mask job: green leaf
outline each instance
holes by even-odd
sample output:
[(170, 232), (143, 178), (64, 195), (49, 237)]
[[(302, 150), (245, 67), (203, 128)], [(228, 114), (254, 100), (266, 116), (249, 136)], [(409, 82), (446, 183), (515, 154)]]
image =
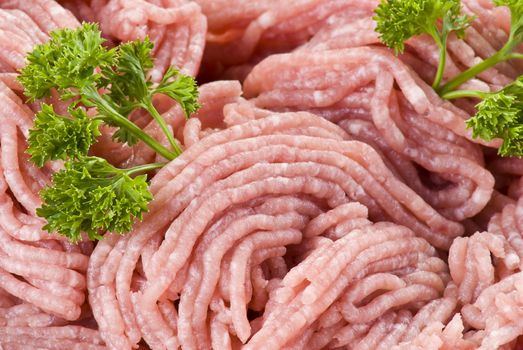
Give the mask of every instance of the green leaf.
[(129, 176), (132, 170), (117, 169), (111, 165), (104, 159), (96, 157), (83, 157), (76, 160), (66, 162), (64, 169), (54, 174), (52, 185), (43, 189), (40, 194), (44, 202), (41, 208), (37, 208), (37, 214), (46, 219), (48, 223), (43, 228), (50, 232), (57, 232), (67, 237), (74, 242), (81, 240), (81, 233), (86, 232), (91, 240), (101, 239), (103, 231), (109, 231), (122, 234), (131, 231), (135, 219), (141, 219), (144, 212), (148, 211), (147, 206), (152, 199), (152, 195), (149, 191), (146, 176), (142, 175), (133, 178)]
[(128, 129), (124, 128), (119, 128), (112, 134), (112, 139), (118, 142), (122, 143), (126, 143), (130, 146), (132, 146), (139, 142), (140, 140), (136, 135), (128, 131)]
[(153, 66), (153, 61), (151, 55), (151, 51), (154, 45), (147, 37), (142, 41), (138, 40), (120, 45), (117, 49), (116, 54), (115, 65), (104, 71), (104, 84), (110, 89), (109, 93), (105, 96), (107, 100), (111, 102), (122, 115), (126, 116), (133, 110), (140, 106), (144, 100), (150, 97), (151, 93), (150, 88), (152, 84), (148, 76), (148, 72)]
[[(460, 14), (461, 9), (459, 0), (382, 0), (376, 10), (374, 19), (377, 23), (376, 31), (380, 34), (380, 39), (388, 46), (394, 49), (396, 53), (400, 53), (404, 51), (404, 43), (411, 37), (425, 33), (433, 36), (437, 35), (441, 40), (452, 31), (456, 32), (458, 36), (463, 36), (465, 30), (470, 24), (472, 18), (468, 16)], [(442, 20), (442, 26), (441, 31), (438, 27), (438, 21)]]
[(501, 156), (523, 156), (523, 75), (516, 80), (498, 92), (489, 94), (476, 106), (477, 112), (474, 117), (467, 120), (467, 126), (473, 129), (473, 137), (479, 137), (487, 141), (497, 138), (501, 138), (504, 142), (498, 152)]
[(90, 147), (95, 141), (100, 134), (99, 129), (100, 122), (89, 118), (83, 109), (79, 108), (69, 110), (71, 116), (63, 116), (56, 113), (51, 105), (43, 104), (41, 111), (36, 114), (34, 126), (29, 132), (28, 145), (27, 153), (31, 156), (31, 160), (38, 166), (43, 166), (47, 161), (60, 159), (75, 158), (86, 155)]
[(55, 88), (64, 95), (64, 99), (79, 95), (76, 90), (83, 86), (96, 84), (101, 78), (100, 74), (94, 72), (96, 68), (102, 69), (113, 64), (114, 56), (114, 50), (108, 50), (101, 44), (105, 41), (102, 37), (97, 24), (84, 23), (81, 27), (74, 29), (64, 28), (52, 32), (50, 40), (46, 43), (36, 46), (27, 57), (28, 64), (22, 69), (18, 79), (24, 85), (24, 93), (32, 100), (50, 96), (51, 89)]
[[(159, 85), (154, 87), (148, 75), (153, 63), (151, 52), (153, 45), (148, 39), (126, 43), (112, 49), (105, 48), (98, 25), (84, 23), (79, 29), (61, 29), (52, 33), (49, 42), (37, 46), (28, 56), (28, 63), (19, 76), (27, 97), (32, 100), (50, 96), (53, 89), (59, 93), (62, 100), (70, 100), (69, 116), (58, 115), (51, 105), (43, 105), (42, 111), (37, 114), (34, 127), (30, 132), (28, 152), (35, 163), (40, 166), (50, 159), (62, 159), (66, 161), (64, 169), (54, 174), (52, 185), (43, 189), (40, 194), (44, 204), (36, 213), (47, 220), (46, 230), (63, 234), (75, 242), (81, 239), (82, 232), (86, 232), (90, 239), (100, 239), (104, 230), (121, 233), (130, 231), (135, 220), (140, 219), (152, 197), (147, 186), (146, 176), (130, 177), (133, 174), (163, 167), (164, 163), (148, 164), (129, 169), (117, 169), (102, 158), (87, 156), (90, 147), (99, 135), (99, 127), (101, 122), (118, 128), (113, 137), (117, 140), (132, 145), (141, 140), (165, 159), (172, 160), (182, 151), (167, 124), (151, 102), (154, 93), (163, 93), (177, 100), (188, 116), (198, 108), (197, 100), (198, 94), (196, 84), (192, 78), (178, 73), (175, 69), (169, 69)], [(168, 138), (172, 151), (165, 147), (130, 120), (129, 115), (139, 107), (148, 111)], [(96, 108), (96, 118), (89, 118), (85, 112), (85, 108)]]
[(187, 118), (198, 110), (200, 106), (198, 102), (198, 90), (196, 82), (192, 77), (182, 74), (173, 67), (169, 67), (167, 71), (158, 85), (154, 90), (155, 93), (165, 94), (178, 102), (182, 108)]

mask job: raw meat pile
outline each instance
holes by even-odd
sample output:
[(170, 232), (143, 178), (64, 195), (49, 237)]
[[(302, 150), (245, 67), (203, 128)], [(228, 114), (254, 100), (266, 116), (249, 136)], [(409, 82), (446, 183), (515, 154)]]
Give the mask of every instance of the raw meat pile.
[[(0, 0), (0, 349), (252, 349), (521, 349), (523, 342), (523, 160), (501, 159), (494, 154), (499, 143), (473, 139), (464, 122), (474, 110), (472, 102), (443, 102), (429, 86), (437, 66), (438, 52), (430, 37), (411, 38), (399, 58), (380, 44), (372, 17), (377, 1), (341, 0), (246, 1), (242, 0)], [(102, 241), (71, 244), (63, 237), (42, 231), (43, 220), (34, 213), (41, 204), (38, 194), (61, 164), (51, 163), (36, 169), (25, 154), (27, 134), (40, 103), (25, 104), (16, 73), (25, 63), (25, 55), (57, 28), (78, 26), (81, 21), (97, 21), (111, 45), (148, 36), (155, 42), (153, 80), (158, 80), (170, 64), (199, 79), (201, 110), (186, 123), (181, 108), (162, 97), (154, 101), (185, 149), (183, 154), (158, 172), (150, 182), (154, 198), (143, 221), (136, 223), (132, 232), (123, 236), (107, 233)], [(451, 77), (492, 54), (506, 41), (510, 12), (485, 0), (463, 0), (463, 11), (477, 17), (463, 41), (451, 36), (445, 78)], [(131, 147), (111, 142), (111, 130), (105, 129), (93, 151), (121, 167), (153, 162), (157, 156), (141, 143)], [(523, 73), (523, 64), (512, 62), (498, 65), (467, 83), (470, 87), (492, 92)], [(166, 143), (158, 126), (145, 117), (137, 121), (148, 133)], [(66, 110), (56, 96), (52, 98), (57, 110)]]

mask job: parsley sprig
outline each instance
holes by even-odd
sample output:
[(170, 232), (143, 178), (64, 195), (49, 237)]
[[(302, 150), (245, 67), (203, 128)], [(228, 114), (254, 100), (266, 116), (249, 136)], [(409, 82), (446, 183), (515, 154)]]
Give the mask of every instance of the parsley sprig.
[(511, 27), (508, 39), (501, 49), (486, 59), (464, 71), (441, 86), (441, 80), (445, 64), (446, 48), (446, 42), (450, 32), (455, 32), (459, 37), (463, 37), (465, 29), (470, 25), (473, 18), (461, 14), (461, 5), (459, 0), (382, 0), (376, 11), (377, 30), (382, 41), (398, 53), (403, 51), (405, 41), (413, 36), (426, 33), (433, 37), (440, 50), (440, 59), (433, 87), (438, 92), (442, 98), (449, 99), (468, 97), (476, 98), (480, 100), (476, 107), (477, 111), (475, 115), (467, 121), (467, 126), (473, 130), (473, 137), (479, 137), (487, 141), (499, 138), (504, 141), (498, 151), (501, 156), (523, 156), (523, 75), (499, 91), (491, 93), (479, 91), (463, 90), (455, 90), (461, 85), (475, 76), (501, 62), (512, 59), (523, 59), (523, 54), (516, 52), (517, 46), (523, 43), (523, 0), (494, 0), (495, 5), (508, 7), (511, 13)]
[(396, 53), (400, 53), (404, 51), (405, 41), (414, 36), (424, 34), (429, 34), (435, 41), (439, 49), (439, 62), (437, 72), (433, 84), (434, 89), (440, 86), (446, 62), (446, 45), (448, 37), (451, 32), (455, 32), (458, 37), (462, 38), (464, 35), (464, 31), (471, 23), (472, 17), (460, 14), (461, 9), (459, 0), (389, 0), (382, 1), (376, 9), (376, 15), (374, 18), (377, 23), (377, 31), (380, 35), (381, 40), (388, 46), (394, 49)]
[(467, 120), (467, 126), (473, 130), (473, 137), (482, 139), (488, 141), (498, 138), (504, 140), (501, 146), (498, 150), (498, 154), (502, 156), (523, 156), (523, 75), (499, 91), (491, 93), (481, 91), (469, 90), (457, 90), (446, 94), (446, 98), (450, 99), (466, 97), (474, 97), (481, 100), (476, 106), (477, 111), (475, 115)]
[[(24, 92), (30, 101), (51, 96), (53, 90), (58, 92), (61, 99), (69, 103), (68, 115), (57, 114), (52, 105), (44, 103), (35, 118), (34, 127), (30, 130), (27, 151), (34, 163), (40, 167), (50, 160), (65, 160), (64, 169), (54, 174), (52, 184), (41, 191), (42, 205), (36, 213), (47, 220), (46, 230), (64, 235), (75, 242), (81, 239), (83, 231), (92, 239), (100, 239), (104, 231), (123, 233), (130, 231), (135, 220), (141, 218), (152, 198), (148, 188), (146, 175), (135, 175), (162, 167), (164, 163), (147, 164), (129, 169), (118, 169), (102, 158), (89, 156), (89, 150), (100, 134), (99, 128), (103, 123), (117, 128), (112, 139), (131, 145), (141, 141), (167, 160), (175, 159), (183, 151), (160, 113), (154, 108), (153, 97), (157, 94), (163, 94), (177, 101), (184, 111), (187, 118), (198, 109), (198, 91), (195, 80), (170, 67), (157, 85), (149, 79), (149, 72), (154, 63), (151, 54), (154, 44), (147, 39), (128, 42), (111, 49), (106, 47), (97, 24), (85, 23), (77, 29), (61, 29), (51, 33), (51, 38), (47, 43), (36, 46), (27, 57), (28, 65), (22, 69), (18, 78), (24, 87)], [(160, 127), (169, 142), (170, 148), (165, 147), (128, 118), (137, 108), (147, 111)]]
[(140, 175), (133, 178), (131, 175), (159, 168), (166, 163), (158, 163), (148, 164), (127, 169), (119, 169), (108, 163), (105, 159), (91, 156), (82, 156), (77, 161), (66, 162), (64, 168), (53, 175), (53, 186), (47, 187), (42, 190), (40, 195), (45, 199), (45, 203), (37, 211), (38, 215), (47, 219), (47, 224), (43, 227), (50, 232), (56, 231), (68, 237), (71, 241), (76, 242), (82, 239), (81, 233), (85, 232), (91, 240), (99, 239), (103, 237), (100, 233), (106, 231), (122, 233), (129, 232), (132, 228), (135, 218), (141, 219), (153, 197), (148, 188), (147, 175)]
[(455, 89), (464, 83), (477, 75), (501, 62), (512, 59), (523, 59), (523, 54), (514, 51), (517, 46), (523, 42), (523, 1), (519, 0), (494, 0), (494, 4), (498, 6), (506, 6), (510, 9), (511, 15), (511, 28), (508, 39), (501, 49), (491, 56), (476, 65), (471, 67), (455, 77), (439, 89), (438, 88), (438, 93), (443, 96), (447, 93)]

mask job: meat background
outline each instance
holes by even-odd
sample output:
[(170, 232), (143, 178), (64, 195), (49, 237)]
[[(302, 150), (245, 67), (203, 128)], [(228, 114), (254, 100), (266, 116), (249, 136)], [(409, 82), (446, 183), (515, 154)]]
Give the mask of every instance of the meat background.
[[(440, 99), (429, 86), (437, 65), (438, 49), (428, 36), (411, 38), (399, 58), (379, 42), (372, 18), (376, 1), (298, 0), (294, 1), (182, 0), (0, 0), (0, 93), (2, 101), (0, 141), (0, 349), (362, 349), (519, 349), (523, 332), (523, 212), (521, 160), (495, 156), (499, 141), (487, 143), (473, 138), (463, 122), (473, 113), (474, 101), (463, 100), (452, 103)], [(202, 108), (187, 123), (179, 106), (160, 96), (154, 101), (186, 151), (152, 178), (150, 212), (125, 237), (107, 233), (103, 241), (72, 245), (62, 237), (45, 232), (34, 210), (41, 205), (38, 192), (61, 165), (58, 161), (36, 169), (25, 154), (27, 135), (40, 103), (26, 104), (15, 75), (25, 64), (25, 54), (57, 28), (78, 26), (81, 21), (98, 21), (109, 45), (148, 36), (155, 42), (155, 65), (150, 78), (156, 82), (170, 64), (198, 78)], [(463, 11), (478, 17), (463, 41), (451, 36), (444, 78), (451, 77), (492, 54), (506, 41), (510, 13), (486, 0), (463, 0)], [(131, 147), (111, 142), (112, 129), (106, 128), (92, 151), (123, 167), (154, 161), (157, 156), (141, 143)], [(497, 65), (466, 84), (471, 88), (494, 91), (523, 73), (521, 61)], [(133, 120), (167, 145), (158, 127), (147, 116), (135, 113)], [(66, 108), (55, 95), (51, 100), (60, 111)]]

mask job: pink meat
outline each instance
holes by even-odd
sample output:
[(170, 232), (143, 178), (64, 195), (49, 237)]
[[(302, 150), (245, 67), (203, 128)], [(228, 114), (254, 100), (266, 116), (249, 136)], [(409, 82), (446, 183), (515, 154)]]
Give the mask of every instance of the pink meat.
[[(346, 196), (369, 203), (371, 217), (390, 217), (411, 225), (416, 232), (443, 246), (462, 229), (440, 216), (386, 170), (373, 150), (363, 144), (351, 141), (342, 141), (347, 135), (333, 124), (305, 113), (275, 114), (234, 126), (207, 136), (195, 143), (155, 176), (151, 189), (156, 195), (147, 218), (136, 226), (135, 233), (115, 241), (101, 242), (94, 251), (88, 274), (91, 305), (105, 339), (112, 348), (127, 347), (143, 338), (157, 347), (179, 342), (190, 348), (196, 344), (212, 344), (212, 332), (208, 333), (204, 322), (215, 298), (227, 298), (227, 287), (222, 288), (225, 294), (212, 293), (220, 286), (221, 270), (227, 271), (236, 266), (234, 255), (229, 258), (227, 251), (235, 246), (240, 234), (245, 235), (253, 230), (272, 231), (293, 229), (304, 230), (306, 222), (320, 213), (306, 202), (295, 202), (305, 213), (281, 215), (283, 202), (266, 202), (265, 210), (276, 216), (272, 219), (266, 214), (256, 214), (255, 204), (244, 204), (268, 196), (311, 196), (320, 208), (327, 206), (335, 208), (348, 202)], [(156, 301), (165, 297), (176, 298), (180, 293), (179, 320), (175, 331), (163, 318)], [(251, 270), (252, 292), (253, 301), (263, 297), (259, 288), (271, 290), (272, 280), (266, 280), (259, 275), (265, 268)], [(247, 298), (241, 305), (235, 303), (231, 321), (240, 328), (243, 340), (248, 336), (243, 310)], [(146, 281), (138, 290), (130, 290), (140, 255), (144, 268)], [(159, 234), (165, 237), (155, 252), (144, 260), (148, 240)], [(278, 277), (287, 270), (281, 262), (271, 266)], [(409, 295), (419, 295), (424, 287), (413, 287)], [(211, 245), (209, 240), (220, 232), (220, 240)], [(347, 223), (350, 216), (340, 217), (340, 224)], [(309, 229), (312, 234), (321, 234), (321, 230)], [(180, 276), (186, 276), (183, 283), (176, 282)], [(436, 235), (431, 230), (444, 230)], [(233, 277), (224, 277), (233, 284)], [(300, 136), (299, 132), (306, 132), (308, 136)], [(361, 208), (359, 213), (354, 218), (362, 217)], [(196, 218), (194, 212), (202, 213)]]
[[(464, 40), (460, 40), (456, 36), (451, 35), (448, 42), (448, 55), (443, 78), (449, 79), (495, 53), (507, 39), (507, 30), (505, 22), (511, 23), (504, 8), (492, 8), (491, 2), (486, 6), (475, 0), (464, 1), (464, 9), (467, 14), (478, 17), (473, 26), (467, 29)], [(353, 9), (349, 8), (338, 12), (331, 16), (326, 23), (300, 50), (312, 50), (317, 51), (373, 45), (380, 44), (379, 36), (375, 29), (376, 25), (371, 12), (359, 19), (355, 20)], [(412, 37), (406, 43), (406, 53), (399, 56), (403, 61), (413, 67), (428, 83), (432, 82), (439, 60), (439, 50), (433, 39), (427, 35)], [(522, 72), (521, 67), (517, 68), (506, 63), (502, 63), (480, 74), (474, 83), (479, 84), (480, 89), (495, 90), (511, 81)], [(495, 17), (499, 17), (499, 21), (491, 20)]]
[[(375, 226), (353, 231), (317, 254), (312, 254), (288, 273), (283, 280), (280, 288), (275, 291), (273, 297), (275, 305), (263, 315), (263, 327), (250, 339), (245, 348), (257, 348), (262, 342), (267, 349), (279, 348), (302, 333), (308, 327), (341, 296), (341, 315), (350, 315), (343, 312), (344, 298), (350, 298), (357, 291), (368, 293), (374, 298), (367, 306), (371, 310), (387, 298), (387, 294), (375, 296), (369, 283), (377, 286), (374, 281), (380, 278), (385, 271), (398, 271), (401, 277), (401, 270), (411, 266), (422, 280), (431, 274), (415, 261), (410, 262), (400, 261), (403, 254), (417, 250), (428, 257), (434, 253), (429, 246), (416, 239), (411, 240), (412, 232), (394, 225), (382, 223)], [(387, 311), (387, 306), (383, 305), (384, 309), (375, 316), (369, 316), (371, 321)], [(407, 287), (404, 293), (412, 297), (417, 293)], [(385, 279), (391, 282), (390, 288), (395, 284), (393, 275)], [(384, 259), (393, 259), (397, 262), (390, 261), (385, 264), (379, 264)], [(438, 298), (438, 292), (429, 299)], [(438, 278), (444, 278), (445, 271), (440, 271), (444, 274)], [(350, 323), (356, 323), (352, 320), (346, 320)], [(440, 279), (440, 286), (445, 283)], [(303, 269), (300, 264), (305, 264)], [(317, 272), (321, 269), (322, 273)]]
[[(352, 11), (353, 16), (359, 17), (371, 15), (376, 2), (308, 0), (299, 0), (283, 3), (276, 1), (257, 1), (253, 2), (235, 1), (227, 1), (227, 6), (222, 5), (225, 1), (198, 0), (204, 14), (208, 15), (209, 27), (209, 32), (207, 36), (207, 45), (203, 60), (203, 73), (208, 79), (223, 76), (225, 70), (225, 76), (230, 75), (231, 70), (250, 70), (251, 65), (246, 63), (255, 62), (273, 53), (289, 51), (309, 40), (315, 32), (328, 22), (329, 16), (343, 10)], [(229, 74), (225, 69), (229, 66)], [(236, 52), (232, 56), (229, 52)]]
[(520, 259), (509, 247), (508, 243), (504, 240), (502, 236), (485, 232), (479, 233), (479, 232), (470, 237), (459, 237), (455, 239), (449, 251), (448, 262), (453, 281), (459, 287), (459, 301), (464, 304), (472, 303), (485, 288), (495, 283), (496, 279), (496, 272), (494, 267), (491, 262), (491, 255), (501, 261), (503, 265), (512, 270), (516, 268), (520, 263)]
[(494, 234), (502, 236), (507, 243), (506, 249), (510, 251), (514, 256), (511, 258), (512, 262), (502, 261), (503, 268), (509, 271), (513, 271), (519, 268), (520, 269), (523, 263), (523, 199), (519, 199), (517, 203), (513, 204), (512, 203), (505, 206), (502, 211), (492, 216), (488, 226), (488, 231)]
[[(34, 167), (26, 153), (28, 131), (32, 125), (33, 113), (32, 106), (24, 105), (20, 96), (21, 87), (14, 72), (25, 66), (25, 55), (34, 45), (46, 41), (48, 31), (64, 26), (73, 27), (78, 25), (77, 20), (67, 11), (54, 2), (45, 0), (30, 3), (19, 1), (3, 1), (0, 5), (1, 30), (5, 38), (4, 50), (0, 55), (2, 78), (0, 86), (0, 98), (2, 102), (2, 126), (0, 130), (0, 237), (2, 247), (0, 253), (0, 346), (6, 349), (23, 348), (69, 349), (74, 348), (101, 349), (105, 347), (97, 331), (81, 326), (89, 312), (86, 303), (86, 288), (85, 275), (87, 270), (89, 249), (87, 244), (79, 247), (63, 242), (64, 238), (42, 231), (44, 221), (36, 216), (35, 209), (41, 205), (38, 193), (49, 181), (52, 171), (59, 169), (60, 163), (51, 163), (40, 169)], [(76, 321), (77, 325), (66, 325), (68, 321)]]
[(443, 323), (436, 321), (427, 326), (415, 339), (405, 342), (403, 342), (392, 348), (396, 350), (419, 349), (431, 349), (438, 350), (443, 348), (467, 350), (476, 348), (476, 344), (469, 340), (464, 339), (463, 334), (464, 328), (461, 316), (458, 312), (446, 326)]
[(22, 346), (26, 348), (38, 348), (58, 350), (80, 349), (93, 350), (101, 350), (106, 349), (97, 331), (77, 326), (66, 326), (62, 327), (6, 327), (0, 328), (0, 342), (8, 348), (13, 345)]
[[(309, 110), (336, 122), (349, 133), (352, 138), (369, 143), (379, 150), (396, 174), (415, 189), (422, 197), (447, 217), (459, 221), (477, 214), (486, 204), (490, 198), (494, 182), (491, 174), (484, 169), (482, 157), (477, 147), (469, 143), (464, 137), (469, 137), (464, 124), (465, 113), (447, 102), (443, 102), (407, 67), (385, 50), (366, 48), (315, 52), (299, 51), (290, 54), (270, 56), (255, 67), (244, 83), (245, 92), (257, 106), (274, 110)], [(417, 169), (420, 165), (430, 173), (428, 180), (423, 178)], [(395, 89), (393, 84), (398, 84), (399, 90)]]
[[(500, 142), (473, 139), (464, 122), (474, 111), (474, 101), (443, 102), (430, 86), (439, 59), (437, 47), (427, 35), (408, 39), (405, 52), (397, 57), (380, 43), (372, 17), (377, 1), (307, 0), (278, 1), (198, 0), (38, 0), (34, 1), (0, 0), (0, 193), (0, 349), (313, 349), (517, 349), (522, 340), (523, 168), (518, 159), (501, 159), (494, 154)], [(150, 187), (154, 197), (146, 217), (126, 236), (106, 233), (103, 241), (74, 244), (42, 229), (44, 220), (35, 215), (41, 201), (38, 193), (63, 164), (51, 161), (42, 168), (34, 167), (26, 153), (28, 133), (42, 101), (25, 103), (16, 73), (26, 64), (25, 55), (57, 28), (78, 26), (80, 21), (99, 21), (109, 46), (147, 36), (155, 43), (152, 80), (157, 82), (170, 65), (199, 78), (201, 109), (187, 121), (180, 107), (164, 95), (153, 100), (185, 152), (156, 173)], [(488, 0), (462, 0), (463, 12), (478, 16), (463, 40), (450, 35), (444, 81), (493, 54), (508, 38), (509, 11)], [(114, 130), (106, 126), (93, 152), (123, 167), (164, 160), (141, 143), (131, 147), (111, 141)], [(495, 91), (523, 72), (523, 63), (509, 61), (484, 72), (463, 87)], [(146, 113), (136, 112), (130, 118), (168, 148), (167, 138)], [(49, 99), (60, 113), (67, 113), (67, 107), (55, 92)]]
[(176, 67), (186, 74), (196, 75), (203, 52), (207, 23), (206, 19), (201, 13), (200, 7), (196, 3), (182, 0), (174, 1), (136, 0), (129, 1), (115, 0), (95, 0), (91, 2), (91, 7), (105, 34), (122, 41), (141, 39), (148, 35), (155, 44), (155, 69), (150, 73), (153, 80), (158, 81), (165, 72), (168, 66)]
[(43, 33), (48, 33), (59, 28), (64, 27), (73, 28), (79, 25), (78, 20), (69, 11), (65, 9), (53, 0), (37, 0), (29, 2), (21, 0), (6, 0), (1, 2), (0, 7), (3, 9), (10, 9), (19, 10), (27, 14), (38, 26)]
[(497, 348), (503, 345), (512, 343), (517, 337), (523, 334), (523, 329), (520, 321), (522, 316), (521, 314), (522, 290), (523, 286), (522, 273), (518, 272), (485, 289), (473, 304), (465, 305), (462, 310), (463, 318), (469, 325), (478, 331), (474, 339), (480, 343), (479, 349), (492, 349)]

